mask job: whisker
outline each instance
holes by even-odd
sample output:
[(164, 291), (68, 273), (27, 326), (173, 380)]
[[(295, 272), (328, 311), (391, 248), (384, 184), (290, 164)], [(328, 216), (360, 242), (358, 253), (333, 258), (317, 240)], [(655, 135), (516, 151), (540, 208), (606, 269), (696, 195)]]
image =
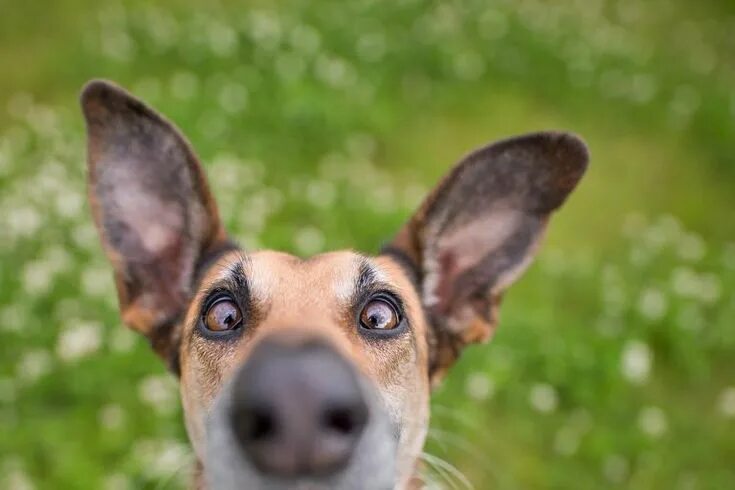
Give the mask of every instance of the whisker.
[(436, 488), (443, 490), (446, 488), (445, 483), (454, 490), (458, 490), (457, 487), (446, 470), (438, 466), (422, 455), (420, 457), (426, 464), (427, 471), (431, 471), (435, 475), (438, 480), (433, 479), (431, 474), (427, 473), (426, 476), (429, 481), (428, 482), (436, 486)]
[[(467, 477), (458, 469), (453, 465), (443, 459), (425, 452), (422, 452), (421, 457), (430, 464), (434, 465), (441, 468), (455, 478), (469, 490), (474, 490), (474, 487)], [(454, 484), (452, 488), (457, 488)]]
[(420, 469), (418, 474), (414, 478), (420, 481), (421, 485), (420, 490), (445, 490), (440, 483), (434, 480), (432, 475), (428, 473), (425, 466), (422, 465), (422, 469)]
[(193, 456), (193, 452), (189, 451), (182, 459), (181, 464), (175, 468), (173, 470), (168, 476), (160, 479), (154, 488), (154, 490), (163, 490), (170, 487), (175, 480), (178, 475), (186, 468), (190, 467), (192, 464)]
[(497, 481), (497, 474), (491, 466), (488, 466), (488, 461), (478, 456), (484, 452), (477, 446), (472, 444), (465, 438), (451, 432), (436, 428), (430, 428), (426, 438), (436, 441), (446, 454), (450, 445), (460, 450), (476, 463), (478, 468), (482, 471), (485, 476)]

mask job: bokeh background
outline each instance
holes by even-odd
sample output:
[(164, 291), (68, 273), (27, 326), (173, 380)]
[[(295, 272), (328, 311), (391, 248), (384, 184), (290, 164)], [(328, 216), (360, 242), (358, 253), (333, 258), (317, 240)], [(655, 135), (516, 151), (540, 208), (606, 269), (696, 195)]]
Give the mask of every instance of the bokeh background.
[(113, 78), (169, 116), (188, 134), (206, 166), (227, 227), (244, 246), (277, 248), (304, 255), (345, 246), (374, 252), (405, 220), (427, 190), (463, 153), (490, 140), (540, 129), (570, 129), (583, 135), (591, 147), (593, 166), (555, 221), (537, 262), (507, 296), (494, 342), (469, 349), (433, 401), (433, 423), (426, 450), (427, 487), (454, 489), (735, 489), (735, 3), (709, 0), (444, 1), (396, 0), (245, 2), (0, 1), (0, 489), (183, 489), (191, 456), (182, 425), (176, 385), (144, 341), (120, 326), (110, 270), (102, 255), (85, 200), (83, 124), (77, 106), (78, 91), (89, 77)]

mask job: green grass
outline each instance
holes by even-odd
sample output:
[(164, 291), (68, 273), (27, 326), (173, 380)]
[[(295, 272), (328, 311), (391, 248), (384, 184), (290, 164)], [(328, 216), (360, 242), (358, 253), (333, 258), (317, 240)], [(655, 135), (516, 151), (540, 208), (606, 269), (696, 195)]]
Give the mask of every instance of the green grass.
[[(735, 10), (731, 2), (636, 1), (576, 2), (554, 7), (544, 2), (424, 2), (420, 0), (339, 2), (223, 2), (205, 10), (197, 3), (152, 7), (143, 1), (107, 5), (75, 0), (18, 3), (0, 0), (0, 59), (6, 69), (0, 80), (0, 387), (0, 488), (179, 488), (184, 480), (188, 454), (175, 385), (143, 340), (119, 326), (111, 277), (94, 233), (85, 200), (83, 127), (75, 102), (82, 83), (93, 76), (116, 79), (173, 119), (193, 142), (208, 169), (223, 216), (234, 236), (249, 248), (266, 247), (306, 254), (345, 246), (372, 252), (406, 219), (423, 194), (464, 152), (495, 138), (546, 128), (570, 129), (586, 137), (593, 161), (586, 179), (554, 221), (538, 261), (506, 297), (497, 334), (490, 345), (470, 348), (434, 398), (432, 431), (426, 450), (454, 465), (477, 489), (576, 488), (684, 489), (735, 488), (735, 219), (735, 60), (731, 57)], [(445, 488), (463, 488), (457, 477), (437, 467), (434, 472)], [(626, 359), (641, 369), (625, 372)]]

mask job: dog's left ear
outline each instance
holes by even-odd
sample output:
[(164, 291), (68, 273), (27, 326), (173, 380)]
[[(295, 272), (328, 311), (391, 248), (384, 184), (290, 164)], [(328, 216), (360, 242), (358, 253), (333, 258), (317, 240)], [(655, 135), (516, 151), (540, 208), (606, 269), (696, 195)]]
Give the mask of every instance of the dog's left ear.
[(430, 325), (431, 363), (430, 372), (434, 383), (440, 379), (466, 344), (488, 340), (497, 322), (497, 310), (504, 290), (521, 275), (533, 258), (551, 213), (561, 205), (585, 172), (588, 162), (588, 150), (578, 137), (564, 133), (546, 132), (533, 134), (502, 141), (475, 151), (462, 160), (429, 196), (384, 252), (396, 256), (413, 270), (419, 284), (421, 297)]
[(177, 327), (190, 299), (197, 266), (209, 252), (227, 242), (214, 201), (211, 195), (202, 169), (189, 144), (174, 126), (142, 102), (109, 81), (91, 81), (84, 89), (81, 96), (82, 109), (86, 120), (88, 137), (89, 195), (95, 220), (106, 253), (114, 268), (122, 319), (129, 326), (149, 338), (155, 350), (175, 371), (177, 367)]

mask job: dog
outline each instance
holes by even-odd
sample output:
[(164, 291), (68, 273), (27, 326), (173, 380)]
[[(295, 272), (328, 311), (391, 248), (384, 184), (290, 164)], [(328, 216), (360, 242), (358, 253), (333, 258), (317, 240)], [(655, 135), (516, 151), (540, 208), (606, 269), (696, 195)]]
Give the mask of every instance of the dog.
[(114, 273), (122, 321), (145, 337), (179, 380), (186, 428), (196, 458), (193, 488), (216, 490), (245, 489), (404, 489), (420, 487), (419, 458), (428, 429), (430, 391), (442, 380), (465, 346), (489, 340), (498, 322), (498, 310), (504, 291), (522, 274), (537, 251), (551, 214), (559, 208), (584, 175), (589, 159), (587, 147), (576, 135), (560, 132), (540, 132), (507, 139), (476, 150), (460, 161), (427, 197), (421, 206), (376, 257), (346, 250), (302, 258), (275, 251), (242, 251), (226, 234), (204, 172), (191, 146), (172, 123), (112, 82), (93, 80), (85, 86), (80, 97), (88, 138), (88, 194), (94, 220)]

